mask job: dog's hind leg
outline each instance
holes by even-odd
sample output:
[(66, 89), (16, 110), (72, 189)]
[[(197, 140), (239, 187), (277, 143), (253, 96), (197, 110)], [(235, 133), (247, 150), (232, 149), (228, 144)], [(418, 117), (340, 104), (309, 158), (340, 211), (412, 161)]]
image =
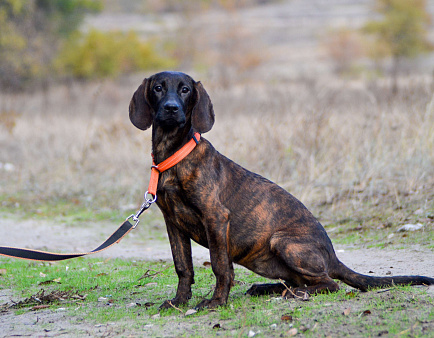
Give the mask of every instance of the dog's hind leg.
[(282, 279), (292, 281), (295, 287), (293, 290), (295, 294), (308, 292), (309, 294), (313, 294), (327, 292), (331, 292), (339, 290), (339, 286), (328, 274), (328, 269), (330, 262), (336, 259), (333, 248), (325, 243), (325, 245), (315, 243), (311, 241), (301, 241), (296, 238), (276, 236), (277, 238), (271, 240), (272, 245), (272, 249), (276, 254), (285, 264), (288, 271), (281, 271), (282, 275)]
[(266, 294), (281, 293), (286, 289), (290, 288), (292, 292), (286, 293), (286, 297), (303, 295), (306, 292), (310, 294), (338, 291), (339, 285), (328, 275), (328, 270), (329, 260), (334, 258), (334, 252), (320, 246), (314, 246), (312, 242), (306, 241), (300, 241), (299, 239), (286, 236), (280, 234), (272, 237), (270, 241), (270, 246), (271, 250), (278, 260), (280, 264), (275, 264), (275, 268), (272, 272), (271, 278), (279, 278), (285, 282), (285, 286), (283, 283), (253, 285), (246, 293), (250, 295), (261, 295)]

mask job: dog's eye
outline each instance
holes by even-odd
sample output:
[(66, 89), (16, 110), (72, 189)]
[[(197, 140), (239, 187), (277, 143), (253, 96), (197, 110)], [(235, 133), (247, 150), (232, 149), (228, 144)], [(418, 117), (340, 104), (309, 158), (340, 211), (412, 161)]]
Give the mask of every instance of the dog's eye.
[(187, 87), (183, 87), (181, 90), (182, 94), (183, 92), (184, 94), (189, 92), (191, 90)]
[(161, 92), (162, 90), (162, 86), (160, 85), (158, 85), (154, 87), (154, 91), (157, 92)]

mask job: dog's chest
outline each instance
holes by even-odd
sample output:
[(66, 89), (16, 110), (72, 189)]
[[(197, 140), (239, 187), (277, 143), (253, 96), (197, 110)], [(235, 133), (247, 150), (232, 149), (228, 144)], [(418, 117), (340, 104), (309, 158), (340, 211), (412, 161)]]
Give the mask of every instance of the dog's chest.
[(182, 188), (176, 178), (170, 177), (162, 177), (160, 180), (157, 192), (157, 203), (165, 218), (167, 226), (175, 226), (184, 233), (188, 234), (190, 238), (202, 245), (208, 247), (206, 232), (201, 220), (201, 215), (198, 208), (194, 204), (187, 191)]

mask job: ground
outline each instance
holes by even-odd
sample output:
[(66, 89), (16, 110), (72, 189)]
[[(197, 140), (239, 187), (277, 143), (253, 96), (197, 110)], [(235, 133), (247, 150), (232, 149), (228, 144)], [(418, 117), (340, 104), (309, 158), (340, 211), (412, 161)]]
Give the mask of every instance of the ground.
[[(36, 310), (8, 310), (0, 314), (1, 337), (18, 336), (103, 336), (179, 336), (195, 334), (206, 328), (205, 336), (218, 334), (243, 336), (269, 334), (266, 330), (259, 328), (230, 329), (224, 330), (223, 327), (230, 327), (230, 321), (224, 320), (221, 312), (218, 320), (215, 313), (211, 312), (188, 320), (176, 312), (172, 320), (158, 322), (158, 318), (146, 314), (146, 309), (143, 309), (143, 319), (138, 321), (125, 318), (114, 321), (107, 320), (101, 324), (80, 315), (75, 315), (71, 309), (58, 307)], [(87, 222), (80, 225), (70, 226), (45, 220), (19, 219), (15, 216), (7, 215), (0, 219), (0, 230), (14, 246), (72, 252), (91, 250), (114, 231), (117, 225), (104, 222)], [(358, 272), (374, 275), (422, 274), (431, 275), (434, 270), (434, 252), (415, 245), (404, 249), (357, 248), (341, 245), (335, 247), (338, 256), (344, 263)], [(382, 311), (380, 301), (397, 297), (397, 306), (408, 315), (405, 309), (418, 295), (413, 295), (413, 300), (406, 294), (392, 290), (367, 292), (359, 295), (354, 299), (341, 299), (329, 302), (319, 301), (320, 309), (312, 309), (313, 324), (309, 324), (298, 326), (298, 334), (307, 334), (309, 330), (316, 330), (316, 318), (333, 313), (353, 313), (360, 312), (360, 319), (367, 310), (370, 316), (381, 316)], [(140, 260), (165, 261), (171, 262), (171, 254), (167, 239), (148, 241), (141, 237), (140, 224), (138, 229), (129, 234), (123, 241), (102, 253), (95, 255), (103, 260), (110, 258), (120, 258), (130, 261)], [(295, 300), (287, 301), (277, 298), (269, 297), (268, 302), (276, 302), (276, 307), (280, 307), (283, 319), (285, 308), (292, 311), (301, 311), (300, 302)], [(209, 260), (208, 251), (196, 245), (193, 250), (195, 268), (200, 269)], [(288, 336), (297, 331), (290, 331), (293, 325), (282, 319), (278, 323), (267, 326), (267, 330)], [(434, 320), (418, 322), (416, 314), (414, 327), (410, 327), (404, 336), (417, 327), (422, 336), (434, 327)], [(14, 300), (18, 302), (18, 296), (11, 289), (0, 289), (0, 305)], [(432, 296), (434, 288), (423, 287), (426, 292), (419, 302), (428, 302), (425, 307), (433, 312)], [(231, 297), (230, 302), (238, 302), (248, 297), (237, 291)], [(237, 269), (236, 279), (242, 282), (245, 269)], [(339, 329), (342, 334), (352, 334), (345, 325)], [(359, 332), (360, 336), (370, 335), (368, 328)], [(211, 328), (217, 324), (221, 326), (220, 331)], [(124, 300), (122, 306), (128, 306), (130, 300)], [(336, 328), (327, 328), (336, 334)], [(207, 284), (212, 284), (214, 280), (210, 278)], [(242, 315), (236, 310), (234, 316)], [(102, 306), (97, 301), (93, 306)], [(141, 217), (146, 219), (146, 213)], [(267, 310), (273, 316), (272, 310)]]

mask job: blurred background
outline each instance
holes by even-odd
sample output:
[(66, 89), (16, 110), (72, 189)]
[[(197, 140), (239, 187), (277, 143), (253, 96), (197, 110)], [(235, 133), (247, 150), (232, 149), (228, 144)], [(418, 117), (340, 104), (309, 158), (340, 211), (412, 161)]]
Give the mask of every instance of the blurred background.
[[(396, 227), (409, 221), (422, 222), (432, 237), (434, 217), (434, 32), (434, 0), (171, 0), (125, 1), (107, 0), (0, 0), (0, 195), (2, 212), (46, 216), (74, 213), (83, 218), (122, 218), (138, 207), (149, 180), (151, 132), (135, 130), (128, 117), (129, 100), (143, 78), (162, 70), (181, 70), (202, 81), (213, 102), (216, 115), (215, 127), (205, 136), (222, 153), (247, 168), (275, 181), (304, 202), (325, 225), (353, 222), (359, 234), (366, 228)], [(156, 207), (151, 213), (158, 219)]]

